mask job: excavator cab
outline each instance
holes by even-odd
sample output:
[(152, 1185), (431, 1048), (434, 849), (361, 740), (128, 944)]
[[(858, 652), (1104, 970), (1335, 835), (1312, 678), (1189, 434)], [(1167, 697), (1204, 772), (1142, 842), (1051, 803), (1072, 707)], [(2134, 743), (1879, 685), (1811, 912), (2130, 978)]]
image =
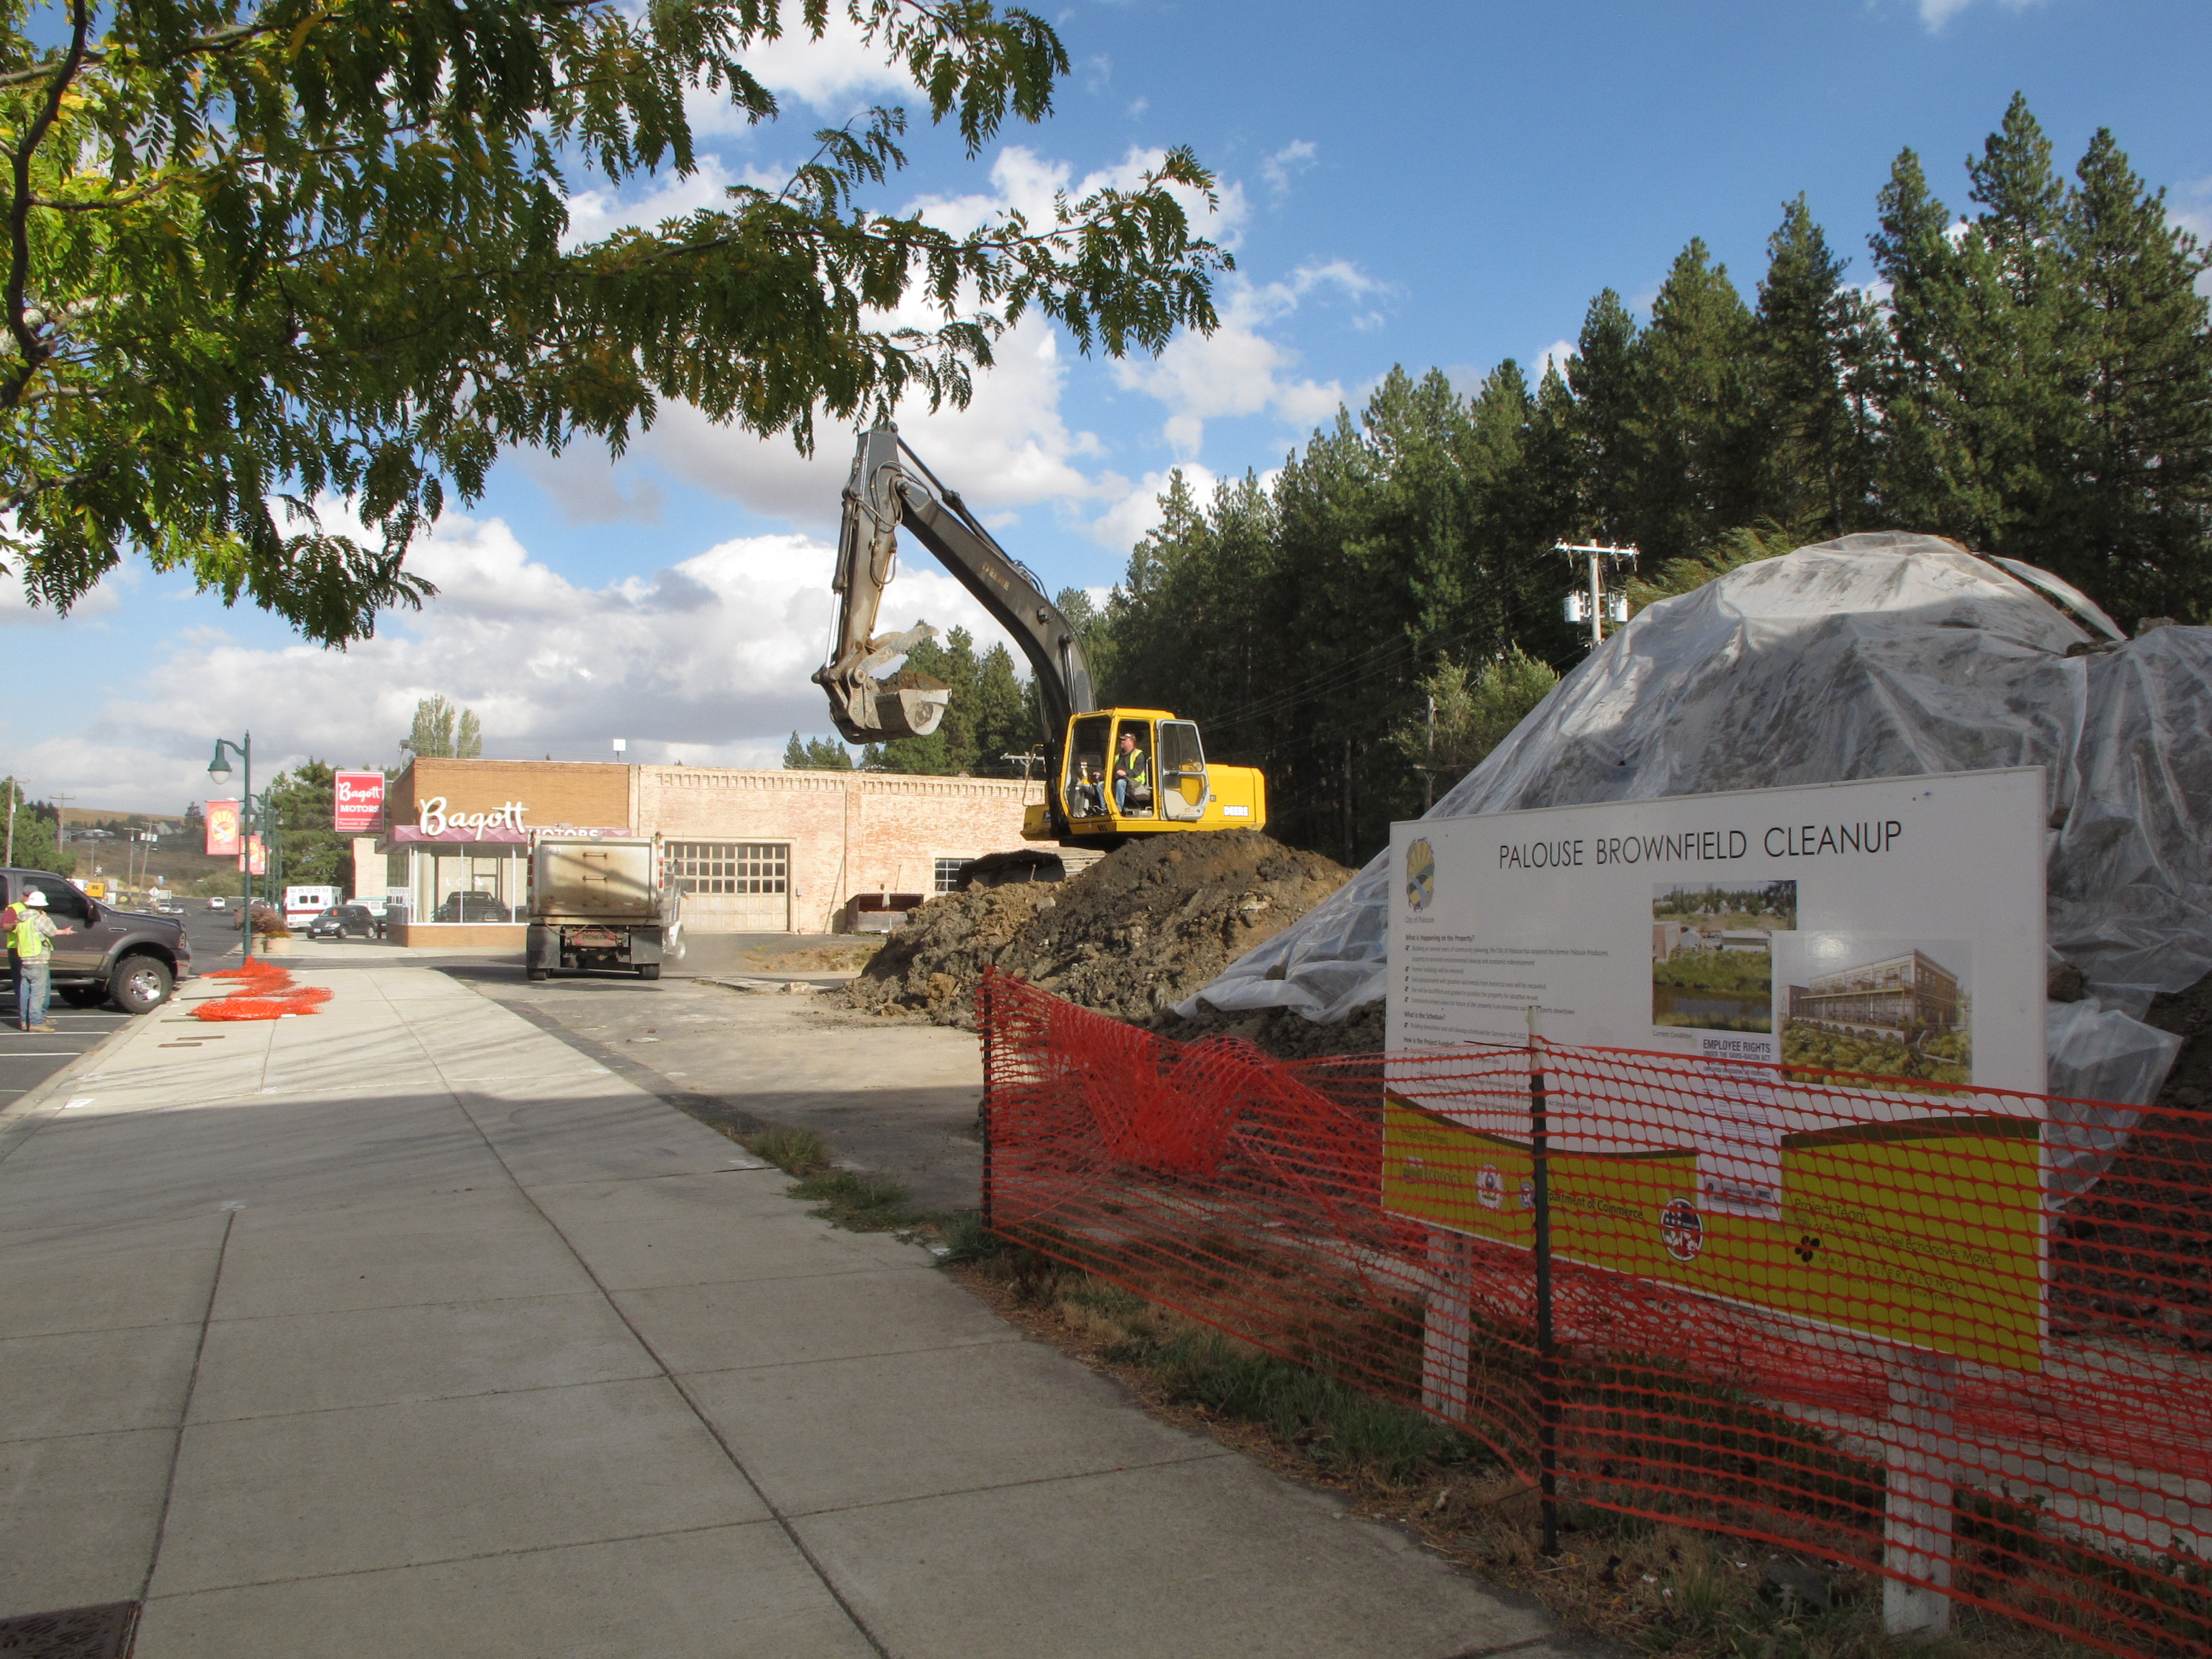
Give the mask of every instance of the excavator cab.
[[(1115, 842), (1133, 834), (1187, 829), (1261, 828), (1266, 817), (1264, 782), (1255, 769), (1208, 766), (1197, 723), (1158, 710), (1118, 708), (1078, 714), (1068, 721), (1058, 783), (1070, 840)], [(1049, 809), (1042, 802), (1030, 809), (1024, 834), (1030, 839), (1052, 839)]]

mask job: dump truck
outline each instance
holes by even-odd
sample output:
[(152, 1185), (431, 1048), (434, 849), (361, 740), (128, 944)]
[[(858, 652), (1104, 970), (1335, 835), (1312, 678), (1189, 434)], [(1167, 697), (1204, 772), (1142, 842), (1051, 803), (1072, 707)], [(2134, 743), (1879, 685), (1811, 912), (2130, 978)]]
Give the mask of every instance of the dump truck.
[(641, 979), (658, 980), (664, 960), (682, 957), (680, 896), (665, 878), (660, 837), (567, 837), (547, 836), (532, 848), (526, 963), (530, 980), (546, 980), (554, 970), (633, 969)]
[(1105, 851), (1146, 835), (1265, 827), (1266, 780), (1257, 769), (1208, 763), (1197, 722), (1155, 708), (1098, 707), (1080, 640), (1032, 573), (997, 543), (956, 492), (945, 488), (887, 422), (862, 434), (843, 496), (839, 553), (833, 581), (839, 612), (829, 661), (812, 677), (829, 696), (833, 720), (846, 740), (860, 744), (931, 733), (942, 723), (950, 693), (908, 671), (884, 672), (937, 631), (926, 624), (885, 636), (873, 633), (884, 591), (895, 573), (898, 531), (902, 525), (969, 591), (1018, 645), (1033, 671), (1043, 727), (1044, 799), (1026, 809), (1024, 839)]

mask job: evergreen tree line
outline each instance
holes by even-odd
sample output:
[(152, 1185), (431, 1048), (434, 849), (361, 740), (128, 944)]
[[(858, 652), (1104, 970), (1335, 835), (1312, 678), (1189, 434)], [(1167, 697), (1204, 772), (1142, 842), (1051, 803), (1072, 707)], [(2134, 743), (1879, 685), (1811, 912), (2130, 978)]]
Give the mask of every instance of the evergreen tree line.
[(2208, 260), (2100, 130), (2067, 182), (2024, 100), (2018, 97), (1966, 172), (1973, 213), (1961, 220), (1934, 196), (1918, 157), (1903, 151), (1880, 196), (1869, 287), (1856, 288), (1802, 198), (1787, 204), (1750, 297), (1696, 240), (1675, 260), (1644, 323), (1609, 289), (1591, 302), (1573, 356), (1535, 380), (1508, 359), (1465, 397), (1440, 373), (1391, 373), (1356, 417), (1344, 410), (1267, 485), (1249, 475), (1200, 500), (1178, 473), (1103, 615), (1085, 620), (1103, 695), (1199, 719), (1212, 759), (1261, 765), (1268, 777), (1272, 833), (1354, 862), (1385, 842), (1389, 822), (1421, 809), (1431, 694), (1463, 706), (1479, 686), (1513, 702), (1581, 659), (1587, 639), (1561, 612), (1574, 575), (1557, 542), (1632, 543), (1644, 555), (1639, 600), (1692, 586), (1733, 564), (1854, 530), (1926, 531), (2044, 567), (2081, 587), (2127, 626), (2148, 615), (2212, 620), (2212, 333), (2197, 284)]

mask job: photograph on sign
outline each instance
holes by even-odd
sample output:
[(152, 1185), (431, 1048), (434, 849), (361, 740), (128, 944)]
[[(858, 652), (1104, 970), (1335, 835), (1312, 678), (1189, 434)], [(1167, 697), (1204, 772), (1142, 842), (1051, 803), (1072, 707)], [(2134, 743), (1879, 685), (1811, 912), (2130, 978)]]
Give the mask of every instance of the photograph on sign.
[(1618, 1087), (1598, 1089), (1585, 1069), (1553, 1077), (1547, 1109), (1557, 1253), (1889, 1339), (2008, 1365), (2034, 1365), (2044, 1319), (2040, 1092), (2044, 1085), (2044, 783), (2039, 768), (1553, 809), (1396, 826), (1387, 1037), (1384, 1206), (1434, 1225), (1528, 1246), (1534, 1218), (1505, 1199), (1532, 1175), (1527, 1057), (1531, 1018), (1546, 1044), (1622, 1053)]

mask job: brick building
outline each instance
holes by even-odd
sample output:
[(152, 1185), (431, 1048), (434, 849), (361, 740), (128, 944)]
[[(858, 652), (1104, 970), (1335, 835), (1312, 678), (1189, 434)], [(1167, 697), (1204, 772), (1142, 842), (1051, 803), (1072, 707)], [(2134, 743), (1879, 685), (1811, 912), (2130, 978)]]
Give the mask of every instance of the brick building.
[(660, 834), (671, 876), (684, 891), (685, 927), (696, 931), (836, 932), (849, 927), (859, 895), (945, 891), (960, 861), (1019, 846), (1024, 803), (1040, 787), (1008, 780), (546, 762), (417, 758), (389, 790), (384, 836), (356, 842), (356, 891), (386, 891), (398, 937), (409, 943), (520, 944), (527, 900), (528, 848), (534, 836), (550, 833)]

